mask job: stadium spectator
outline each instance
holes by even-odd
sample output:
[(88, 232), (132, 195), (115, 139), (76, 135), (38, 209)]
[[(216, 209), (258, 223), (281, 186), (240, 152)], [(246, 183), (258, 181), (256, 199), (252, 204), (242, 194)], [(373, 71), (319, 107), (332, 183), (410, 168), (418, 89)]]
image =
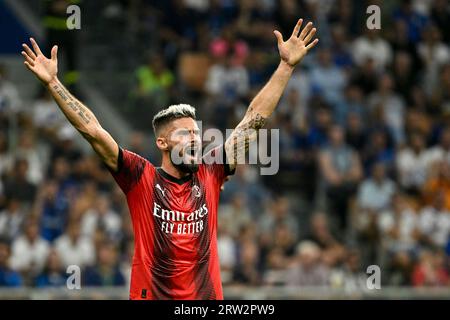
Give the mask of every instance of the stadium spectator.
[(99, 229), (104, 231), (109, 239), (112, 241), (117, 241), (119, 238), (119, 233), (121, 230), (121, 226), (122, 222), (118, 213), (113, 211), (110, 206), (111, 206), (109, 199), (104, 195), (102, 195), (96, 199), (94, 208), (90, 208), (83, 214), (81, 222), (81, 233), (85, 236), (91, 238), (93, 237), (95, 230)]
[(358, 191), (358, 205), (363, 210), (369, 210), (374, 212), (378, 212), (385, 209), (389, 206), (391, 198), (396, 190), (396, 186), (394, 182), (386, 176), (386, 172), (384, 164), (380, 162), (373, 164), (372, 171), (372, 176), (364, 180), (360, 185)]
[(327, 286), (329, 283), (329, 271), (321, 261), (321, 250), (315, 243), (307, 241), (303, 241), (298, 244), (296, 252), (297, 252), (297, 260), (294, 265), (289, 268), (286, 274), (286, 278), (289, 284), (290, 285), (307, 287), (316, 286)]
[(57, 134), (57, 130), (67, 124), (63, 115), (57, 108), (56, 104), (47, 90), (42, 90), (39, 96), (33, 105), (31, 106), (30, 111), (32, 114), (34, 124), (39, 131), (39, 133), (50, 138)]
[(10, 251), (10, 243), (6, 240), (0, 238), (0, 287), (18, 287), (22, 285), (22, 279), (19, 273), (11, 268), (9, 264), (9, 260), (11, 252)]
[(399, 151), (396, 160), (396, 167), (398, 174), (399, 183), (402, 188), (409, 193), (417, 195), (419, 194), (421, 186), (425, 183), (428, 173), (428, 168), (429, 156), (426, 149), (426, 143), (424, 135), (419, 132), (414, 132), (409, 136), (409, 140), (407, 145)]
[(81, 231), (80, 223), (76, 221), (71, 221), (67, 227), (66, 233), (57, 238), (54, 243), (55, 248), (61, 259), (63, 265), (66, 267), (70, 265), (76, 265), (81, 267), (95, 263), (95, 250), (92, 241), (88, 238), (82, 236)]
[(21, 203), (17, 198), (11, 197), (6, 199), (5, 207), (0, 213), (0, 237), (10, 240), (12, 240), (20, 234), (22, 229), (22, 225), (26, 215), (24, 211), (21, 207)]
[(154, 100), (153, 105), (163, 106), (167, 104), (169, 92), (168, 92), (175, 81), (173, 73), (165, 66), (164, 58), (160, 55), (154, 54), (148, 58), (147, 64), (139, 67), (136, 71), (136, 81), (137, 79), (136, 96), (143, 98), (147, 98), (146, 101)]
[(351, 293), (360, 291), (363, 288), (367, 288), (367, 275), (363, 272), (361, 267), (362, 263), (360, 255), (357, 250), (350, 250), (346, 255), (345, 260), (342, 266), (331, 271), (330, 279), (331, 285), (336, 288), (343, 288), (346, 292)]
[(253, 236), (246, 235), (249, 233), (254, 231), (250, 231), (249, 227), (244, 227), (241, 231), (240, 239), (239, 240), (237, 250), (237, 260), (236, 265), (233, 271), (233, 283), (251, 285), (259, 285), (261, 282), (261, 275), (258, 269), (259, 259), (259, 249), (256, 240), (249, 238)]
[(218, 218), (223, 220), (218, 226), (218, 249), (222, 254), (220, 260), (221, 275), (223, 283), (228, 283), (232, 281), (233, 271), (236, 265), (237, 256), (236, 247), (236, 239), (231, 234), (230, 221), (224, 218), (220, 217)]
[(424, 250), (420, 254), (419, 261), (416, 265), (413, 271), (412, 276), (412, 284), (417, 287), (442, 286), (447, 286), (449, 283), (449, 275), (446, 269), (445, 264), (445, 257), (443, 252), (435, 252)]
[(299, 229), (297, 220), (294, 215), (291, 207), (291, 203), (289, 198), (284, 196), (280, 196), (273, 200), (270, 206), (267, 211), (262, 214), (258, 219), (259, 228), (262, 233), (266, 233), (272, 235), (276, 227), (281, 224), (288, 226), (291, 232), (295, 239), (298, 239)]
[(61, 287), (66, 285), (67, 278), (67, 274), (62, 265), (59, 255), (55, 249), (51, 249), (48, 254), (43, 271), (35, 277), (35, 286), (39, 288), (52, 287)]
[(223, 205), (220, 209), (219, 214), (221, 218), (227, 226), (228, 232), (230, 232), (233, 237), (236, 237), (238, 233), (242, 226), (249, 224), (252, 220), (252, 215), (245, 202), (246, 200), (243, 194), (235, 194), (232, 198), (229, 204)]
[(426, 245), (433, 247), (442, 248), (446, 245), (450, 235), (450, 210), (445, 209), (445, 200), (443, 192), (438, 192), (435, 196), (433, 203), (429, 206), (424, 207), (419, 213), (419, 223), (418, 228), (420, 233), (421, 241)]
[(424, 30), (423, 41), (418, 44), (418, 53), (424, 65), (424, 72), (425, 90), (429, 93), (431, 93), (433, 86), (434, 88), (437, 84), (439, 73), (439, 69), (444, 65), (450, 61), (450, 51), (448, 47), (441, 42), (441, 35), (439, 29), (431, 25)]
[(85, 286), (122, 286), (125, 284), (125, 280), (119, 268), (117, 250), (114, 244), (108, 242), (100, 245), (98, 252), (97, 263), (93, 266), (89, 266), (85, 269), (84, 273), (83, 280)]
[(354, 41), (352, 50), (354, 62), (359, 66), (363, 65), (363, 63), (369, 59), (373, 61), (375, 68), (379, 71), (384, 71), (391, 62), (393, 58), (391, 49), (387, 41), (381, 37), (380, 38), (379, 30), (375, 29), (365, 29), (365, 34), (359, 37)]
[(5, 66), (0, 65), (0, 123), (4, 124), (2, 123), (7, 119), (1, 119), (10, 113), (15, 113), (19, 112), (22, 108), (22, 104), (21, 100), (19, 96), (19, 91), (14, 83), (7, 79), (7, 71)]
[(205, 85), (206, 85), (205, 89), (207, 93), (220, 99), (223, 98), (227, 101), (233, 101), (238, 98), (244, 97), (249, 92), (249, 79), (247, 70), (243, 66), (235, 64), (233, 54), (229, 52), (225, 55), (218, 58), (216, 63), (211, 66), (208, 72), (208, 76)]
[(16, 238), (12, 244), (12, 253), (10, 263), (12, 268), (22, 273), (24, 280), (30, 283), (33, 278), (42, 271), (50, 249), (49, 243), (39, 235), (39, 225), (35, 220), (31, 219), (26, 222), (24, 228), (24, 234)]
[(417, 214), (401, 193), (395, 193), (392, 198), (392, 207), (382, 212), (375, 221), (382, 235), (384, 244), (388, 253), (406, 252), (412, 255), (417, 248), (418, 233), (417, 230), (419, 223)]
[(422, 192), (425, 200), (426, 204), (430, 204), (433, 202), (434, 198), (437, 193), (442, 193), (444, 200), (444, 207), (448, 210), (450, 210), (450, 165), (445, 161), (437, 161), (439, 162), (434, 162), (429, 177), (423, 186)]
[(22, 205), (29, 207), (33, 202), (35, 197), (36, 191), (36, 186), (30, 182), (27, 174), (29, 168), (28, 161), (23, 158), (16, 158), (14, 165), (13, 170), (9, 176), (5, 179), (4, 186), (5, 194), (7, 198), (13, 198), (17, 199), (21, 201)]
[(337, 67), (332, 60), (332, 56), (329, 48), (321, 48), (317, 55), (317, 64), (313, 65), (310, 74), (310, 78), (312, 89), (315, 93), (323, 97), (329, 104), (333, 105), (341, 101), (342, 97), (342, 89), (345, 88), (347, 81), (347, 77), (341, 68)]
[(345, 143), (343, 130), (340, 126), (334, 125), (329, 132), (329, 137), (330, 141), (329, 145), (321, 150), (319, 156), (319, 162), (323, 183), (330, 209), (339, 222), (340, 228), (345, 229), (347, 225), (348, 202), (351, 196), (356, 192), (357, 184), (362, 177), (362, 169), (358, 154)]
[(368, 97), (368, 106), (372, 113), (373, 113), (376, 108), (382, 115), (383, 121), (391, 132), (395, 141), (398, 145), (404, 142), (404, 126), (405, 104), (403, 100), (394, 90), (394, 82), (392, 76), (388, 74), (384, 74), (380, 77), (377, 90)]

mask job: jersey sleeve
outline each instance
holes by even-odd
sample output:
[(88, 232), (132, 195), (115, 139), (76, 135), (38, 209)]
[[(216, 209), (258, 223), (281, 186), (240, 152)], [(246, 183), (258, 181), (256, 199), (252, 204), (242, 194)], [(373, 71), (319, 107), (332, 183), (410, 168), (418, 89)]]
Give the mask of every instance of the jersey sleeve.
[(117, 172), (109, 168), (109, 170), (117, 183), (126, 195), (141, 179), (148, 161), (142, 157), (132, 152), (125, 149), (119, 147), (118, 164)]
[(203, 162), (206, 167), (210, 173), (215, 177), (220, 185), (218, 186), (220, 187), (224, 181), (226, 177), (235, 174), (235, 168), (231, 169), (227, 161), (226, 153), (224, 145), (220, 145), (206, 153), (203, 158)]

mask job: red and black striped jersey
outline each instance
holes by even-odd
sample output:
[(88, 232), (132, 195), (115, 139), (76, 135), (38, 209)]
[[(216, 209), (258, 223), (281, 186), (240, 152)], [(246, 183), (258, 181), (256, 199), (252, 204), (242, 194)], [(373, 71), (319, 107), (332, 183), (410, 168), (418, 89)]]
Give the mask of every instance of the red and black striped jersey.
[[(223, 299), (217, 244), (217, 217), (220, 189), (227, 175), (232, 174), (226, 164), (200, 164), (197, 172), (180, 179), (173, 177), (135, 153), (120, 148), (118, 168), (117, 172), (111, 172), (115, 180), (126, 195), (134, 231), (135, 245), (131, 274), (130, 299)], [(224, 147), (212, 150), (212, 153), (224, 151)]]

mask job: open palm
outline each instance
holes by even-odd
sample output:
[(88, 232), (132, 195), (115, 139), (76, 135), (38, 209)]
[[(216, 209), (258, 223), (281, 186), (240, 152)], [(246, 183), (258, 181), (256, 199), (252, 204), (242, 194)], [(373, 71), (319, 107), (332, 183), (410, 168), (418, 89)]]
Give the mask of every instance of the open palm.
[(46, 84), (48, 83), (56, 77), (58, 69), (57, 66), (57, 52), (58, 48), (56, 45), (52, 47), (51, 53), (51, 57), (50, 59), (44, 56), (35, 40), (32, 38), (30, 38), (31, 44), (34, 50), (34, 51), (26, 44), (22, 44), (25, 51), (21, 52), (25, 59), (24, 63), (30, 71), (34, 73), (39, 80)]
[(317, 38), (311, 42), (313, 37), (316, 32), (316, 28), (311, 27), (314, 25), (310, 22), (305, 26), (301, 32), (300, 31), (303, 19), (299, 19), (295, 27), (291, 36), (287, 41), (283, 41), (283, 38), (280, 32), (275, 30), (274, 32), (276, 37), (277, 36), (279, 53), (282, 60), (291, 66), (295, 66), (300, 62), (310, 49), (314, 47), (318, 42)]

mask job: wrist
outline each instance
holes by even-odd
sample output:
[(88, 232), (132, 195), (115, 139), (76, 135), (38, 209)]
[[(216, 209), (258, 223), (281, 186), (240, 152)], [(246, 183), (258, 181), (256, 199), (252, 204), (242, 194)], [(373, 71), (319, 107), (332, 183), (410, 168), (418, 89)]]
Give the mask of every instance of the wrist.
[(281, 60), (279, 65), (279, 69), (280, 68), (288, 72), (294, 72), (292, 71), (296, 68), (294, 67), (296, 66), (292, 65), (289, 64), (283, 60)]
[(51, 79), (51, 80), (46, 83), (46, 87), (50, 88), (55, 85), (59, 83), (59, 80), (56, 75)]

